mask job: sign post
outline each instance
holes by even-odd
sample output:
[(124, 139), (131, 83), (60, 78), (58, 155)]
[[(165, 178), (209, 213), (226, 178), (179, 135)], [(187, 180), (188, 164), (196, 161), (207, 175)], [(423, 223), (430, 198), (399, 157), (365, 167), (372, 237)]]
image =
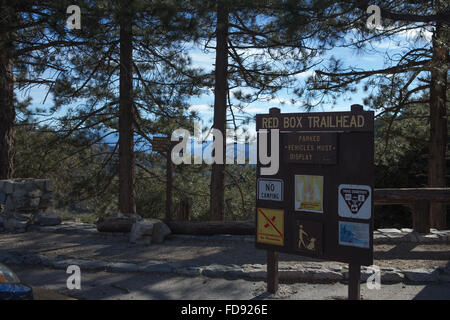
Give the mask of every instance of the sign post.
[(167, 137), (153, 137), (152, 150), (161, 154), (166, 157), (166, 220), (172, 220), (172, 205), (173, 183), (173, 164), (171, 160), (171, 155), (173, 144)]
[(269, 114), (258, 114), (256, 118), (259, 140), (262, 130), (272, 131), (279, 130), (279, 150), (272, 150), (273, 137), (268, 139), (266, 151), (279, 152), (280, 163), (278, 172), (274, 175), (261, 175), (261, 169), (269, 165), (263, 165), (258, 156), (257, 173), (256, 226), (256, 248), (267, 250), (267, 278), (269, 292), (276, 292), (278, 285), (278, 252), (301, 255), (321, 259), (349, 263), (349, 299), (360, 299), (360, 275), (361, 265), (373, 265), (373, 236), (374, 142), (374, 112), (364, 111), (361, 105), (353, 105), (350, 112), (305, 113), (283, 114), (276, 108), (270, 109)]
[(279, 253), (274, 250), (267, 250), (267, 292), (275, 294), (278, 290), (278, 254)]

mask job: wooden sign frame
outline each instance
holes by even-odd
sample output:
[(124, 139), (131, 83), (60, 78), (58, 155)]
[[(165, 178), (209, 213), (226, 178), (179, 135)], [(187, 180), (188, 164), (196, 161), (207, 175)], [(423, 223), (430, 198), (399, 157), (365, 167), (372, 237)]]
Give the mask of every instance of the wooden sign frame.
[[(256, 248), (268, 251), (268, 262), (277, 263), (277, 252), (300, 255), (315, 258), (350, 263), (350, 272), (349, 297), (359, 299), (359, 285), (360, 265), (373, 265), (373, 203), (374, 177), (374, 113), (370, 111), (363, 111), (362, 106), (353, 105), (351, 112), (281, 114), (278, 108), (271, 109), (269, 114), (260, 114), (256, 116), (258, 138), (260, 130), (279, 130), (280, 167), (278, 173), (272, 176), (261, 176), (261, 164), (258, 156), (257, 179), (277, 179), (283, 181), (284, 189), (284, 198), (283, 202), (256, 198), (256, 221), (261, 220), (261, 209), (279, 210), (283, 212), (284, 222), (284, 240), (277, 242), (261, 242), (257, 232), (255, 238)], [(276, 288), (275, 281), (276, 275), (268, 272), (269, 288)], [(343, 216), (339, 214), (339, 205), (347, 210)], [(277, 270), (275, 266), (268, 266), (268, 270)], [(272, 150), (270, 138), (267, 150)], [(265, 228), (270, 229), (271, 225), (267, 223)], [(364, 210), (360, 215), (359, 210)]]

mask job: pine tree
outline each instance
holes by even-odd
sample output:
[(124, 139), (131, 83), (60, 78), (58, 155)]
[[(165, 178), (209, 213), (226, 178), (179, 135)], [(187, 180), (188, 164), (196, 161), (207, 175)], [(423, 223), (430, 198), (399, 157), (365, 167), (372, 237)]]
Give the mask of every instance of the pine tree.
[[(338, 97), (355, 92), (360, 82), (365, 81), (363, 89), (369, 92), (365, 104), (380, 111), (379, 116), (386, 114), (391, 115), (391, 123), (400, 117), (403, 111), (411, 105), (419, 103), (428, 103), (430, 112), (429, 117), (430, 124), (428, 187), (446, 187), (446, 153), (448, 134), (448, 108), (447, 97), (448, 91), (449, 49), (448, 45), (450, 37), (449, 27), (450, 15), (448, 2), (439, 0), (427, 1), (402, 1), (398, 0), (382, 1), (327, 1), (320, 0), (312, 2), (321, 14), (321, 20), (329, 22), (315, 26), (329, 34), (327, 50), (340, 47), (368, 53), (371, 45), (384, 41), (397, 42), (398, 38), (412, 32), (421, 33), (432, 32), (432, 42), (427, 42), (414, 39), (397, 54), (386, 53), (387, 65), (383, 68), (375, 70), (361, 69), (361, 66), (346, 66), (339, 60), (331, 58), (327, 66), (321, 66), (300, 93), (308, 102), (309, 107), (313, 108), (317, 103), (330, 99), (335, 102)], [(430, 217), (432, 226), (439, 229), (446, 227), (444, 205), (432, 204)], [(376, 5), (380, 8), (382, 28), (369, 29), (366, 25), (370, 15), (367, 11), (369, 5)], [(286, 24), (295, 25), (295, 21), (288, 19)], [(294, 14), (303, 10), (293, 10)], [(389, 126), (386, 134), (389, 136)], [(428, 97), (425, 102), (424, 97)]]
[[(284, 1), (226, 1), (219, 0), (206, 4), (202, 2), (194, 2), (192, 9), (199, 13), (199, 43), (205, 43), (203, 48), (215, 50), (216, 56), (215, 70), (213, 75), (214, 83), (205, 82), (214, 88), (214, 116), (213, 129), (217, 130), (225, 137), (225, 131), (230, 122), (236, 129), (239, 125), (247, 123), (248, 119), (239, 117), (236, 112), (240, 111), (245, 112), (245, 106), (261, 99), (271, 100), (279, 90), (286, 89), (296, 81), (295, 76), (312, 68), (311, 62), (312, 57), (316, 54), (316, 50), (311, 50), (298, 46), (298, 42), (293, 41), (280, 34), (279, 27), (274, 21), (278, 11), (285, 9)], [(223, 164), (213, 163), (211, 172), (210, 201), (211, 213), (210, 220), (224, 220), (224, 192), (226, 168)], [(305, 36), (302, 32), (308, 30), (304, 28), (298, 32)], [(215, 38), (215, 46), (209, 43)]]
[(60, 119), (68, 134), (82, 130), (98, 136), (98, 141), (107, 136), (118, 134), (119, 162), (118, 171), (119, 181), (119, 209), (122, 214), (136, 213), (135, 194), (135, 140), (141, 145), (150, 143), (152, 134), (171, 134), (171, 130), (183, 125), (190, 116), (187, 112), (188, 106), (185, 101), (188, 94), (195, 94), (195, 83), (198, 79), (197, 72), (188, 67), (189, 61), (180, 42), (188, 39), (184, 33), (193, 23), (185, 14), (174, 9), (176, 4), (168, 5), (163, 1), (136, 0), (119, 4), (99, 0), (87, 3), (85, 10), (90, 13), (83, 25), (87, 32), (79, 35), (87, 44), (72, 54), (69, 61), (72, 71), (59, 78), (52, 90), (55, 100), (55, 107), (60, 108), (77, 100), (80, 104), (76, 111), (67, 113)]
[(16, 116), (16, 98), (14, 93), (16, 89), (23, 90), (35, 85), (51, 87), (55, 78), (48, 76), (51, 72), (58, 74), (65, 71), (64, 61), (55, 56), (62, 57), (80, 44), (71, 35), (65, 27), (67, 17), (66, 10), (68, 5), (61, 1), (47, 0), (42, 1), (22, 0), (13, 1), (4, 0), (0, 1), (0, 151), (0, 179), (9, 179), (14, 177), (14, 137), (15, 133), (14, 124)]

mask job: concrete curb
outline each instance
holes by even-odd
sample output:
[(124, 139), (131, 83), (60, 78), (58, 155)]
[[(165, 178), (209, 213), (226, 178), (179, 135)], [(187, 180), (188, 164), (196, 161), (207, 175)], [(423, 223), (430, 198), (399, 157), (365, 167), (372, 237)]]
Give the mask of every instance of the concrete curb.
[[(219, 265), (213, 264), (205, 266), (190, 264), (173, 263), (157, 261), (149, 261), (138, 263), (102, 260), (77, 259), (64, 256), (59, 256), (51, 258), (36, 253), (11, 251), (0, 253), (0, 263), (11, 264), (40, 265), (56, 269), (66, 269), (70, 265), (78, 265), (82, 271), (100, 271), (134, 273), (161, 273), (185, 276), (203, 276), (213, 278), (266, 280), (266, 266), (259, 264), (233, 265)], [(346, 266), (342, 267), (338, 265), (326, 268), (321, 266), (301, 265), (287, 265), (279, 264), (279, 277), (281, 281), (310, 282), (340, 282), (348, 280), (348, 271)], [(391, 268), (381, 268), (381, 283), (397, 283), (401, 282), (416, 283), (450, 283), (450, 266), (431, 269), (420, 269), (402, 270)], [(374, 273), (363, 265), (361, 273), (361, 281), (367, 281), (368, 277)]]
[[(435, 229), (431, 229), (429, 234), (423, 234), (417, 233), (412, 230), (407, 228), (397, 229), (392, 228), (390, 229), (379, 229), (374, 231), (373, 240), (374, 245), (381, 244), (413, 243), (422, 244), (450, 244), (450, 230), (443, 230), (439, 231)], [(95, 225), (69, 222), (65, 222), (57, 226), (48, 226), (44, 227), (32, 225), (28, 231), (32, 232), (57, 233), (78, 234), (98, 236), (104, 238), (116, 238), (123, 237), (128, 239), (129, 233), (118, 233), (98, 232)], [(167, 238), (172, 240), (219, 241), (235, 241), (254, 242), (255, 237), (251, 235), (215, 235), (211, 236), (199, 235), (186, 235), (172, 234)]]

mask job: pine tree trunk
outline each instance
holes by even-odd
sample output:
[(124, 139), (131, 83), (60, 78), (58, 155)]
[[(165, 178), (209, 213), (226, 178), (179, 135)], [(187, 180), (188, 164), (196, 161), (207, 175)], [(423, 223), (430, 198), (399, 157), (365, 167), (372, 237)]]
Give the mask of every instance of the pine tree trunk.
[(14, 9), (7, 5), (8, 1), (1, 0), (0, 15), (0, 180), (5, 179), (12, 179), (14, 175), (14, 158), (15, 148), (14, 144), (15, 132), (14, 124), (15, 120), (15, 108), (13, 99), (14, 93), (13, 56), (14, 58), (13, 33), (7, 30), (13, 25), (14, 14)]
[[(217, 5), (216, 48), (215, 90), (214, 115), (214, 121), (213, 128), (219, 130), (225, 138), (226, 124), (227, 93), (228, 87), (227, 79), (228, 61), (228, 48), (227, 44), (228, 36), (228, 12), (224, 1), (219, 0)], [(224, 159), (221, 164), (213, 164), (212, 167), (210, 196), (211, 220), (223, 220), (224, 216), (224, 197), (225, 175)], [(223, 149), (223, 155), (225, 155), (226, 141), (224, 137)]]
[[(433, 53), (431, 75), (430, 104), (430, 152), (428, 176), (428, 187), (446, 187), (446, 159), (447, 137), (448, 133), (446, 104), (447, 76), (449, 65), (449, 56), (446, 47), (446, 37), (444, 27), (437, 23), (436, 30), (433, 39)], [(432, 203), (430, 209), (430, 222), (432, 228), (443, 229), (447, 228), (446, 217), (446, 208), (444, 204)]]
[(119, 147), (119, 209), (122, 214), (136, 214), (134, 178), (134, 142), (133, 119), (133, 82), (132, 78), (133, 74), (132, 39), (132, 17), (131, 10), (128, 10), (130, 3), (121, 8), (120, 17), (120, 92)]

